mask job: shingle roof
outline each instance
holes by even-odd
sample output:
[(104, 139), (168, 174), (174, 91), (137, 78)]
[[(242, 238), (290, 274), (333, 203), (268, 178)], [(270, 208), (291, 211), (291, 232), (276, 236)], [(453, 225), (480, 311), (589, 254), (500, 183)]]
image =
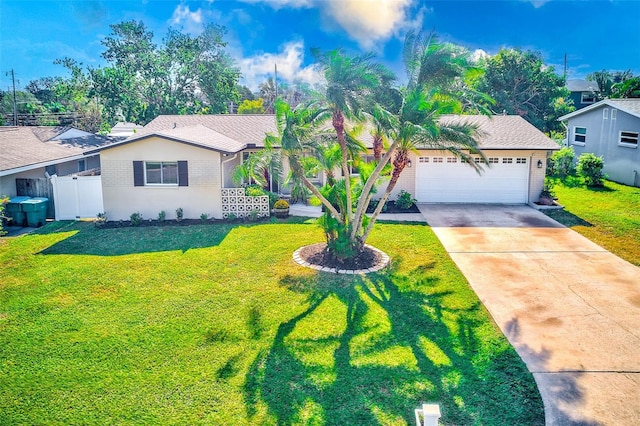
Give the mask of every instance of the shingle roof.
[(573, 79), (571, 80), (567, 80), (566, 85), (567, 89), (572, 92), (580, 92), (599, 91), (599, 87), (597, 83), (592, 81), (577, 79)]
[(557, 121), (564, 121), (568, 119), (601, 107), (601, 106), (606, 105), (620, 110), (636, 117), (640, 117), (640, 99), (636, 98), (625, 98), (623, 99), (605, 99), (589, 106), (560, 117)]
[(440, 123), (463, 124), (477, 125), (480, 133), (478, 140), (478, 144), (480, 148), (485, 150), (490, 149), (529, 149), (552, 150), (559, 149), (559, 145), (534, 126), (518, 115), (498, 115), (494, 116), (476, 115), (470, 115), (466, 116), (462, 115), (452, 116), (441, 116)]
[(155, 136), (173, 140), (183, 143), (224, 152), (235, 153), (245, 149), (247, 145), (239, 142), (205, 126), (199, 124), (195, 125), (151, 131), (145, 130), (125, 140), (106, 146), (100, 147), (94, 151), (99, 151), (130, 143)]
[(164, 131), (175, 128), (201, 125), (209, 128), (237, 142), (244, 144), (254, 144), (259, 147), (264, 145), (265, 133), (277, 133), (276, 123), (274, 115), (239, 115), (226, 114), (222, 115), (163, 115), (159, 116), (153, 120), (142, 129), (138, 134), (144, 134), (149, 132)]
[(95, 135), (59, 140), (53, 139), (68, 129), (61, 127), (31, 126), (27, 127), (0, 127), (0, 172), (64, 159), (82, 155), (88, 148), (106, 144), (112, 142), (111, 138)]

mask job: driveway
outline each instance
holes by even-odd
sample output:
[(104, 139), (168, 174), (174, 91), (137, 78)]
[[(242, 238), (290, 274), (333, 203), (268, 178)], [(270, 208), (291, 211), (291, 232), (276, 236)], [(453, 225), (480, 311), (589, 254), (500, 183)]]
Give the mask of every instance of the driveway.
[(587, 239), (528, 206), (421, 205), (420, 210), (450, 255), (534, 376), (543, 398), (547, 425), (640, 425), (640, 269), (619, 258)]

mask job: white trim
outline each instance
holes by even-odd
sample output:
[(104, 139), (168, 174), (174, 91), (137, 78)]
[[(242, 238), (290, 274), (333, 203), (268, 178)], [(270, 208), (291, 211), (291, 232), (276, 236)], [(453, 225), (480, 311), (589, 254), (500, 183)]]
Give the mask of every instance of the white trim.
[(95, 155), (86, 156), (82, 154), (77, 155), (60, 159), (52, 160), (19, 167), (0, 171), (0, 177), (10, 175), (40, 168), (44, 167), (81, 159), (86, 158), (94, 157)]
[[(571, 144), (579, 146), (585, 146), (586, 144), (587, 128), (584, 126), (574, 126), (573, 128)], [(580, 141), (576, 140), (577, 136), (580, 136), (584, 138), (584, 141)], [(584, 129), (584, 133), (578, 133), (577, 128)]]
[[(618, 146), (628, 148), (637, 149), (639, 140), (640, 138), (640, 133), (638, 132), (622, 130), (619, 132), (618, 145)], [(635, 134), (636, 144), (632, 143), (624, 142), (622, 140), (622, 133), (631, 133)], [(633, 139), (632, 135), (631, 137), (627, 136), (627, 138)]]

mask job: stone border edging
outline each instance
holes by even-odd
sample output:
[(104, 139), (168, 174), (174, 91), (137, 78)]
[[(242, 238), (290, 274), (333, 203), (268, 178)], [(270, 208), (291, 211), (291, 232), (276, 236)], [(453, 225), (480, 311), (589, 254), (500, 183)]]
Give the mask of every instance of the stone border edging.
[(390, 259), (388, 255), (375, 247), (368, 245), (364, 246), (380, 254), (381, 258), (378, 264), (370, 268), (357, 270), (331, 268), (313, 264), (307, 262), (301, 257), (300, 252), (305, 246), (298, 249), (293, 253), (293, 260), (301, 266), (320, 271), (325, 272), (339, 274), (350, 274), (354, 275), (365, 274), (379, 271), (385, 267), (390, 263)]

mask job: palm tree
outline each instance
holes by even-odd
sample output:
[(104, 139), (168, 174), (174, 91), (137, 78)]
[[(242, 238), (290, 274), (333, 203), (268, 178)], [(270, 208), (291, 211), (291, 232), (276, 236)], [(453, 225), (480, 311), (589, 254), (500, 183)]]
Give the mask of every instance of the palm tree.
[(345, 119), (357, 122), (364, 120), (363, 105), (375, 88), (384, 82), (395, 78), (384, 66), (373, 62), (373, 55), (369, 54), (353, 57), (347, 56), (340, 49), (324, 53), (315, 48), (312, 52), (325, 76), (326, 83), (322, 90), (324, 109), (331, 113), (332, 124), (342, 153), (341, 163), (342, 173), (345, 180), (345, 208), (341, 213), (341, 222), (348, 226), (352, 226), (353, 206), (351, 188), (351, 176), (348, 163), (349, 159), (349, 150), (347, 144), (345, 125)]
[(264, 99), (265, 108), (268, 113), (274, 113), (275, 109), (275, 103), (277, 92), (277, 88), (276, 83), (272, 77), (270, 77), (259, 86), (259, 92), (260, 96)]

